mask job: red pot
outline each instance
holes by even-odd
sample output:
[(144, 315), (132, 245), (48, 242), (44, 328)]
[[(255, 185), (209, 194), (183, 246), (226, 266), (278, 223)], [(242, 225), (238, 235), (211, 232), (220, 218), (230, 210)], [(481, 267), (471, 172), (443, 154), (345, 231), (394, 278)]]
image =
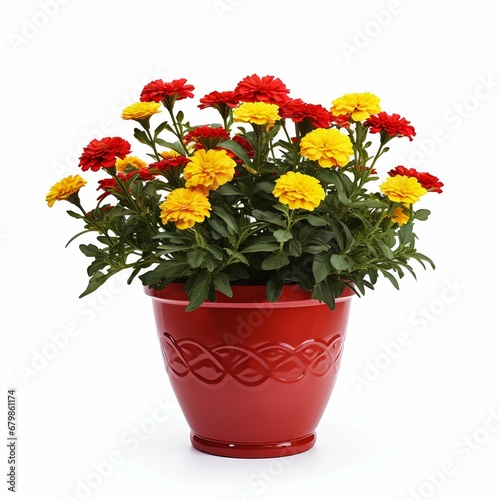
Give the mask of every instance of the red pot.
[(316, 428), (329, 400), (339, 368), (352, 293), (348, 288), (337, 300), (335, 311), (311, 298), (311, 294), (294, 285), (286, 285), (278, 302), (270, 304), (265, 297), (265, 286), (233, 286), (233, 299), (219, 294), (215, 303), (207, 302), (193, 312), (185, 312), (188, 301), (181, 284), (174, 283), (159, 291), (145, 287), (145, 292), (152, 297), (156, 324), (167, 371), (174, 391), (191, 430), (191, 442), (196, 449), (211, 454), (229, 457), (256, 458), (286, 456), (306, 451), (314, 445)]

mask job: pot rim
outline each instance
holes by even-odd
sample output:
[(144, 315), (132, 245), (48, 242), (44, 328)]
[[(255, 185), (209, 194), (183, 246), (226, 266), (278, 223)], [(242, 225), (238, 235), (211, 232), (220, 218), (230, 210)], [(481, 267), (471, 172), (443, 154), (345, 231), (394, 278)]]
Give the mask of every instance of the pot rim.
[[(216, 302), (212, 302), (206, 301), (199, 307), (204, 308), (238, 308), (242, 309), (259, 307), (260, 308), (281, 308), (300, 307), (327, 306), (315, 299), (311, 299), (311, 292), (301, 289), (299, 284), (289, 284), (283, 286), (283, 291), (277, 302), (269, 302), (266, 297), (266, 289), (265, 285), (232, 285), (233, 297), (231, 298), (218, 292)], [(147, 286), (144, 287), (144, 292), (152, 298), (153, 300), (172, 305), (177, 305), (186, 307), (189, 303), (187, 293), (183, 291), (184, 283), (171, 283), (161, 290), (156, 290)], [(341, 295), (335, 299), (336, 303), (348, 301), (356, 294), (350, 288), (345, 287)]]

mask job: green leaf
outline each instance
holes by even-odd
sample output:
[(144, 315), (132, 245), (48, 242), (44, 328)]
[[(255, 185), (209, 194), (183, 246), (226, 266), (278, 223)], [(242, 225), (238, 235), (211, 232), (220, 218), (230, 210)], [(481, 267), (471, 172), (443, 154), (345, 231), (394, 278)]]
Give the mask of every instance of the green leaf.
[(220, 206), (213, 206), (212, 211), (222, 219), (228, 226), (232, 233), (237, 234), (239, 231), (239, 227), (235, 218), (231, 213)]
[(282, 252), (282, 253), (275, 254), (268, 257), (262, 262), (262, 270), (268, 270), (279, 269), (289, 264), (290, 260), (286, 254)]
[(319, 170), (316, 175), (319, 180), (327, 184), (333, 184), (335, 181), (335, 175), (333, 171), (329, 169), (319, 169)]
[(188, 290), (189, 303), (186, 308), (186, 312), (192, 311), (198, 308), (208, 297), (210, 289), (210, 285), (211, 279), (209, 275), (203, 276), (198, 276), (195, 281), (192, 287)]
[(181, 251), (187, 251), (190, 247), (191, 246), (177, 245), (160, 245), (157, 249), (161, 251), (156, 254), (159, 255), (170, 254)]
[(362, 207), (371, 208), (385, 208), (386, 204), (378, 200), (372, 199), (368, 199), (363, 201), (358, 201), (350, 203), (349, 206), (351, 208), (364, 208)]
[(264, 241), (260, 241), (256, 243), (252, 244), (245, 248), (241, 250), (241, 253), (245, 253), (268, 252), (274, 252), (278, 251), (280, 247), (275, 243), (273, 238), (273, 242)]
[(223, 237), (226, 238), (229, 236), (229, 232), (226, 226), (220, 221), (216, 219), (210, 218), (208, 220), (209, 225), (218, 233)]
[(289, 241), (288, 246), (288, 251), (289, 255), (294, 257), (298, 257), (303, 254), (302, 253), (302, 245), (300, 241), (296, 239), (293, 239)]
[(275, 183), (268, 181), (260, 181), (262, 182), (257, 182), (255, 185), (256, 190), (261, 190), (266, 193), (272, 193), (275, 187)]
[(186, 260), (190, 267), (195, 269), (200, 267), (203, 263), (206, 255), (205, 251), (201, 249), (194, 249), (186, 254)]
[(387, 259), (391, 260), (394, 258), (394, 254), (392, 250), (387, 245), (382, 242), (379, 242), (379, 246), (382, 251)]
[(398, 232), (398, 236), (400, 241), (400, 245), (403, 246), (412, 245), (414, 241), (413, 224), (409, 223), (407, 223), (400, 227)]
[(261, 221), (269, 222), (282, 227), (286, 227), (286, 224), (280, 215), (274, 212), (270, 211), (265, 211), (257, 209), (252, 210), (252, 215), (256, 220)]
[(279, 277), (275, 275), (271, 279), (267, 281), (266, 286), (266, 296), (270, 302), (276, 302), (281, 295), (283, 289), (284, 283)]
[(227, 296), (232, 298), (233, 294), (228, 275), (224, 273), (220, 273), (212, 277), (212, 282), (215, 289)]
[(227, 140), (222, 142), (218, 144), (218, 146), (229, 150), (241, 159), (245, 164), (249, 165), (253, 164), (250, 158), (241, 145), (235, 141), (231, 140)]
[(151, 144), (147, 135), (145, 132), (137, 128), (135, 128), (134, 131), (134, 137), (141, 143), (149, 145)]
[(70, 210), (65, 211), (72, 217), (78, 219), (82, 219), (84, 217), (83, 214)]
[(178, 141), (174, 142), (175, 143), (168, 142), (162, 139), (158, 138), (157, 138), (155, 142), (160, 145), (167, 148), (171, 149), (175, 151), (181, 155), (186, 155), (185, 150), (182, 144)]
[(156, 285), (162, 282), (164, 286), (170, 282), (184, 275), (185, 272), (189, 269), (187, 263), (180, 261), (168, 260), (158, 265), (156, 268), (143, 274), (139, 277), (143, 285)]
[(329, 286), (328, 279), (315, 285), (312, 291), (312, 298), (320, 301), (325, 303), (331, 310), (335, 310), (335, 299), (333, 291), (333, 287)]
[(293, 234), (288, 230), (280, 229), (273, 232), (273, 236), (275, 237), (276, 241), (282, 243), (282, 242), (286, 242), (292, 239), (293, 239)]
[(307, 216), (306, 221), (313, 226), (318, 227), (328, 225), (327, 221), (321, 217), (314, 215), (310, 214), (312, 215)]
[(217, 260), (221, 261), (224, 259), (224, 255), (221, 249), (218, 247), (214, 245), (207, 245), (207, 249)]
[(105, 274), (100, 271), (98, 271), (90, 278), (89, 283), (87, 287), (83, 293), (78, 297), (81, 298), (93, 292), (106, 282), (107, 280), (116, 273), (111, 273)]
[(215, 192), (223, 196), (237, 196), (242, 194), (240, 190), (235, 186), (233, 184), (227, 183), (226, 183), (216, 189)]
[(385, 277), (390, 281), (395, 288), (399, 290), (399, 284), (397, 280), (392, 274), (385, 270), (381, 269), (380, 271), (383, 275)]
[(79, 248), (84, 255), (88, 257), (96, 257), (99, 253), (100, 252), (99, 248), (95, 245), (91, 244), (85, 245), (86, 244), (82, 244), (78, 246), (80, 247)]
[(431, 213), (430, 210), (424, 209), (420, 209), (416, 211), (414, 215), (414, 218), (421, 221), (426, 221)]
[(321, 282), (329, 276), (331, 269), (329, 263), (329, 258), (328, 254), (317, 254), (314, 258), (312, 268), (313, 273), (315, 280), (317, 283)]
[(332, 254), (330, 257), (330, 262), (334, 269), (338, 271), (342, 271), (346, 270), (350, 267), (348, 262), (344, 256), (337, 254)]
[(164, 130), (168, 123), (168, 121), (164, 121), (157, 126), (154, 132), (154, 134), (155, 140), (159, 134)]
[(247, 265), (248, 266), (250, 265), (246, 257), (241, 253), (230, 248), (224, 248), (225, 251), (234, 259)]

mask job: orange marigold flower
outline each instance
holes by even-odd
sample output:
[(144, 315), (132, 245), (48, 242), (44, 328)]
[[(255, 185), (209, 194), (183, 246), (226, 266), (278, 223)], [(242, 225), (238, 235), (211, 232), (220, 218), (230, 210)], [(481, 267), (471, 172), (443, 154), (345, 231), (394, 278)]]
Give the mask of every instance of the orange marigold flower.
[(400, 175), (395, 175), (397, 176), (387, 178), (385, 182), (380, 185), (380, 190), (392, 201), (412, 204), (419, 201), (420, 197), (427, 193), (427, 190), (419, 183), (415, 177), (411, 177)]
[(392, 216), (391, 221), (396, 223), (400, 226), (405, 224), (409, 221), (410, 217), (408, 211), (403, 207), (397, 207), (394, 211)]
[(133, 156), (127, 156), (122, 159), (118, 158), (115, 165), (118, 172), (123, 172), (128, 169), (139, 170), (147, 167), (147, 163), (137, 157)]
[(419, 172), (412, 168), (408, 169), (403, 166), (397, 166), (396, 168), (389, 171), (388, 174), (390, 176), (403, 175), (410, 177), (415, 177), (418, 181), (427, 191), (431, 192), (442, 193), (442, 188), (444, 185), (437, 177), (427, 172)]
[(276, 180), (276, 185), (273, 191), (273, 195), (278, 198), (280, 202), (289, 206), (292, 210), (300, 208), (311, 211), (315, 209), (325, 197), (325, 192), (318, 179), (308, 175), (297, 172), (288, 172)]
[(333, 166), (338, 167), (343, 167), (349, 163), (350, 158), (353, 154), (353, 147), (349, 137), (340, 132), (338, 129), (327, 129), (319, 128), (310, 132), (302, 138), (300, 145), (301, 147), (300, 154), (305, 157), (318, 162), (321, 167), (328, 168)]
[(87, 184), (87, 181), (77, 174), (78, 175), (71, 175), (59, 181), (52, 186), (46, 196), (46, 200), (49, 207), (52, 207), (55, 202), (59, 200), (64, 200), (68, 198), (72, 195), (79, 192), (80, 188)]
[(162, 103), (154, 102), (137, 102), (125, 108), (122, 113), (122, 119), (127, 120), (135, 120), (137, 121), (144, 120), (151, 117), (154, 114), (162, 112), (159, 109)]
[(234, 110), (234, 121), (239, 122), (251, 123), (258, 125), (266, 125), (266, 131), (272, 129), (276, 121), (280, 120), (279, 111), (279, 107), (275, 104), (271, 104), (263, 102), (244, 102), (239, 107)]
[(211, 205), (205, 193), (197, 189), (183, 188), (178, 188), (171, 192), (160, 206), (161, 212), (160, 216), (163, 223), (174, 222), (177, 228), (183, 230), (193, 227), (195, 223), (203, 222), (205, 218), (210, 216)]
[(213, 190), (229, 181), (234, 177), (236, 162), (228, 156), (225, 150), (199, 150), (194, 153), (184, 170), (184, 177), (186, 181), (186, 187), (203, 187), (209, 190)]
[(355, 121), (363, 121), (370, 117), (369, 116), (381, 112), (380, 99), (372, 93), (366, 92), (364, 93), (355, 93), (347, 94), (333, 101), (331, 111), (334, 116), (343, 115), (348, 115)]

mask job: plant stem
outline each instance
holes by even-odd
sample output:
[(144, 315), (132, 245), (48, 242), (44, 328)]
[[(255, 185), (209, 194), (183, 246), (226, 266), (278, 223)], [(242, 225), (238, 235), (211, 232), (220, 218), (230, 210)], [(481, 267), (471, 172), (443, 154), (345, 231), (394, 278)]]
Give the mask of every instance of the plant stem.
[(184, 145), (183, 141), (182, 140), (182, 132), (178, 125), (174, 115), (173, 112), (173, 108), (172, 110), (169, 106), (167, 109), (172, 120), (172, 124), (175, 130), (175, 134), (179, 140), (180, 143), (184, 151), (185, 155), (188, 155), (188, 152)]

